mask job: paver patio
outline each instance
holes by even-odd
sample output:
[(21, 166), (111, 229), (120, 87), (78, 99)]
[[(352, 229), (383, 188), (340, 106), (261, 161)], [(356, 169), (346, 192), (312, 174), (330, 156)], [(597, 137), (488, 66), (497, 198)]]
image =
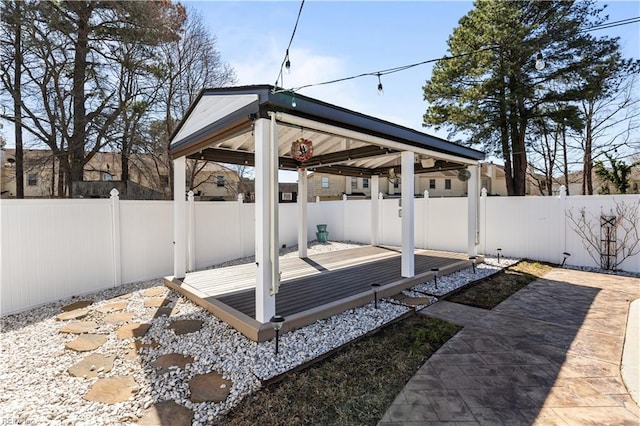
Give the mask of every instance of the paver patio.
[(640, 408), (630, 397), (619, 373), (630, 301), (640, 297), (640, 279), (561, 269), (554, 269), (542, 279), (537, 280), (490, 311), (443, 301), (424, 309), (421, 313), (464, 326), (462, 330), (426, 362), (397, 397), (379, 424), (384, 425), (439, 424), (449, 422), (472, 424), (597, 424), (640, 425)]

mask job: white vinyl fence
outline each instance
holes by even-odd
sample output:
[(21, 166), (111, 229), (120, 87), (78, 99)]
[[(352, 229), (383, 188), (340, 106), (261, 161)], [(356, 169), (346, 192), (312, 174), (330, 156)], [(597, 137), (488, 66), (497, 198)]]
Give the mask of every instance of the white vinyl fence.
[[(0, 204), (1, 234), (0, 259), (0, 315), (7, 315), (49, 302), (118, 285), (171, 275), (173, 270), (173, 207), (171, 201), (120, 201), (116, 196), (111, 199), (55, 200), (3, 200)], [(639, 209), (640, 195), (617, 196), (528, 197), (482, 197), (479, 203), (479, 253), (495, 255), (497, 247), (506, 256), (561, 263), (564, 251), (571, 253), (567, 264), (581, 266), (600, 266), (590, 256), (567, 215), (577, 218), (583, 211), (594, 227), (598, 227), (601, 213), (608, 215), (621, 205)], [(254, 253), (254, 205), (237, 202), (189, 202), (187, 215), (190, 239), (189, 250), (193, 270)], [(418, 248), (463, 252), (467, 250), (467, 198), (426, 198), (415, 199), (415, 243)], [(314, 241), (317, 224), (328, 224), (329, 240), (347, 240), (369, 244), (371, 232), (371, 200), (350, 200), (313, 203), (308, 204), (308, 238)], [(401, 245), (401, 223), (398, 199), (381, 200), (378, 228), (380, 245)], [(297, 204), (280, 204), (279, 215), (281, 245), (291, 246), (297, 243)], [(640, 273), (640, 255), (636, 254), (619, 264), (618, 269)], [(635, 223), (635, 233), (640, 232), (640, 224)]]

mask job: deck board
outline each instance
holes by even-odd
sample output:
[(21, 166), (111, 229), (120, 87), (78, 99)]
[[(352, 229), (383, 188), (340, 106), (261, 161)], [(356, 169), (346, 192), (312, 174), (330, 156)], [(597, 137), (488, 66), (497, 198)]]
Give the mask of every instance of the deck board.
[[(369, 303), (373, 297), (371, 284), (375, 282), (381, 284), (379, 294), (389, 296), (418, 283), (432, 278), (431, 267), (444, 268), (445, 274), (471, 265), (466, 254), (418, 250), (414, 251), (415, 267), (415, 278), (401, 278), (401, 254), (397, 247), (364, 246), (356, 248), (313, 255), (305, 259), (294, 257), (280, 258), (280, 269), (282, 276), (280, 290), (276, 297), (276, 313), (287, 317), (282, 330), (290, 330), (310, 324), (320, 319)], [(166, 285), (204, 307), (254, 341), (264, 341), (273, 337), (273, 327), (255, 320), (255, 282), (256, 264), (251, 263), (229, 267), (212, 269), (189, 273), (184, 279), (165, 278)]]

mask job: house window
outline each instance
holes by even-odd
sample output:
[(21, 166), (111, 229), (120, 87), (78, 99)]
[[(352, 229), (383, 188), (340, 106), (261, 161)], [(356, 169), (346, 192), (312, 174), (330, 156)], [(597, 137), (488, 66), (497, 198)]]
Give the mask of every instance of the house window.
[(367, 178), (363, 178), (363, 188), (365, 189), (369, 188), (369, 179)]
[(398, 189), (400, 188), (400, 184), (399, 182), (395, 182), (393, 185), (394, 189)]
[(324, 188), (329, 188), (329, 178), (327, 177), (322, 177), (321, 180), (321, 187)]
[(352, 177), (351, 180), (351, 188), (353, 189), (357, 189), (358, 185), (357, 186), (358, 180), (356, 177)]
[(290, 192), (286, 192), (288, 193), (283, 192), (282, 195), (282, 200), (285, 201), (292, 201), (292, 193)]
[(434, 179), (429, 179), (429, 189), (436, 189), (436, 180)]
[(38, 181), (38, 177), (37, 174), (33, 173), (29, 173), (27, 176), (27, 185), (30, 186), (37, 186)]
[(445, 179), (445, 190), (451, 190), (451, 179)]
[(160, 185), (164, 187), (169, 186), (169, 176), (165, 174), (162, 174), (159, 176), (160, 180)]
[(541, 191), (546, 191), (547, 189), (546, 181), (542, 180), (539, 181)]
[(225, 177), (223, 176), (216, 176), (216, 185), (219, 187), (224, 187), (225, 185)]
[(105, 181), (113, 181), (113, 177), (109, 172), (105, 172), (104, 171), (102, 180)]

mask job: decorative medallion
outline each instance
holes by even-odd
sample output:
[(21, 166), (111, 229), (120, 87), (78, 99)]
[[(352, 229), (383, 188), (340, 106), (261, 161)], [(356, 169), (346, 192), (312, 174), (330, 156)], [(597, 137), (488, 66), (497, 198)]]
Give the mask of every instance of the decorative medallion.
[(291, 150), (291, 154), (292, 158), (298, 161), (303, 162), (307, 161), (313, 157), (313, 145), (311, 140), (300, 138), (292, 143)]

